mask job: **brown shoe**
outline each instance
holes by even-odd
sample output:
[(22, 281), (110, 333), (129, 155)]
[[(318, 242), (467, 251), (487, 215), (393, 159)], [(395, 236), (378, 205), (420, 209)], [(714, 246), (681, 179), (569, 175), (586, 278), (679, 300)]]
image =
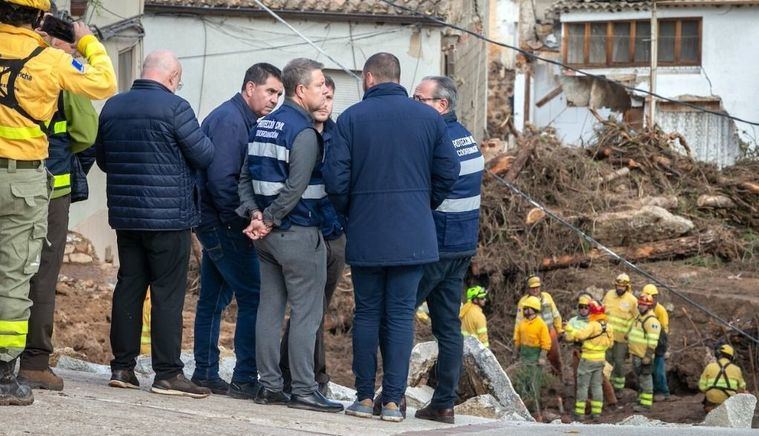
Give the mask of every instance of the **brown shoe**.
[(109, 382), (109, 386), (119, 388), (139, 389), (139, 381), (136, 376), (133, 370), (121, 369), (113, 370), (111, 378)]
[(41, 370), (33, 370), (20, 368), (17, 378), (20, 383), (28, 385), (31, 389), (39, 389), (57, 391), (62, 391), (64, 386), (64, 382), (62, 378), (58, 376), (49, 368)]
[(454, 424), (454, 409), (452, 408), (438, 409), (434, 408), (430, 405), (429, 405), (417, 410), (415, 414), (415, 418), (445, 423), (450, 424)]
[(193, 398), (203, 398), (207, 397), (211, 394), (211, 390), (208, 388), (198, 386), (190, 381), (181, 372), (172, 378), (161, 380), (155, 380), (151, 388), (151, 392), (164, 395), (185, 396)]

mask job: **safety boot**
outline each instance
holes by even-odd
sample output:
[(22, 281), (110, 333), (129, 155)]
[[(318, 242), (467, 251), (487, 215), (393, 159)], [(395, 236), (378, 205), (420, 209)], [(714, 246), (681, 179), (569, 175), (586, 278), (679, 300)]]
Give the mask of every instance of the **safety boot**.
[(20, 383), (28, 386), (33, 389), (38, 389), (58, 391), (62, 391), (64, 386), (64, 382), (62, 378), (56, 375), (49, 367), (41, 370), (33, 370), (21, 368), (19, 371), (17, 378)]
[(14, 374), (16, 358), (9, 362), (0, 361), (0, 406), (11, 405), (18, 405), (22, 406), (31, 405), (34, 400), (31, 388), (28, 386), (20, 384)]

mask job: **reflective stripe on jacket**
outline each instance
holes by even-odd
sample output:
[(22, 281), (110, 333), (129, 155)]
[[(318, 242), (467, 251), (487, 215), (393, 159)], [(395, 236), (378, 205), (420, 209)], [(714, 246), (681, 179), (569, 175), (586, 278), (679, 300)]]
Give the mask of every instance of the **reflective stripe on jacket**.
[(613, 345), (613, 333), (611, 327), (604, 321), (591, 321), (584, 327), (577, 330), (567, 328), (566, 339), (575, 341), (582, 342), (582, 351), (581, 358), (590, 361), (605, 361), (605, 351)]
[(638, 314), (637, 305), (637, 300), (631, 292), (627, 291), (621, 297), (617, 295), (615, 290), (612, 289), (607, 292), (603, 299), (605, 310), (609, 324), (613, 327), (614, 333), (614, 342), (627, 343), (625, 336), (631, 327)]
[(655, 315), (649, 311), (645, 315), (641, 315), (636, 318), (631, 329), (627, 336), (630, 354), (642, 358), (647, 357), (652, 357), (658, 342), (661, 328)]
[(116, 92), (116, 78), (111, 61), (107, 54), (104, 46), (92, 35), (84, 36), (79, 42), (77, 48), (87, 59), (88, 64), (83, 64), (61, 50), (47, 47), (41, 37), (30, 29), (0, 24), (0, 59), (24, 59), (39, 47), (45, 47), (43, 51), (26, 62), (14, 84), (15, 98), (22, 109), (28, 116), (6, 105), (0, 105), (0, 157), (21, 160), (42, 160), (48, 156), (48, 140), (40, 125), (49, 122), (56, 110), (59, 93), (63, 89), (95, 99), (104, 99)]
[(745, 390), (746, 384), (740, 368), (725, 358), (721, 358), (716, 362), (712, 362), (706, 366), (699, 380), (699, 390), (705, 393), (707, 400), (714, 404), (720, 404), (740, 390)]

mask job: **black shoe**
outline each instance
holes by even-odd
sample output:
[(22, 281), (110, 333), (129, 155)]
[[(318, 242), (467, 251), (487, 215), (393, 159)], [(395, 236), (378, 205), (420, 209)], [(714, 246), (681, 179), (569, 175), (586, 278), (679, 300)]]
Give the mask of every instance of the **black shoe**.
[(291, 399), (288, 404), (289, 408), (308, 410), (313, 411), (335, 413), (341, 412), (345, 409), (342, 404), (338, 402), (331, 401), (326, 398), (317, 390), (310, 394), (306, 395), (292, 395)]
[(326, 383), (319, 383), (318, 386), (318, 390), (322, 395), (326, 397), (328, 395), (329, 389), (329, 382), (324, 382)]
[(445, 423), (450, 424), (454, 424), (454, 408), (438, 409), (434, 408), (430, 405), (417, 410), (415, 414), (415, 418)]
[(172, 378), (161, 380), (155, 380), (151, 388), (151, 392), (164, 395), (183, 396), (187, 396), (193, 398), (203, 398), (207, 397), (211, 394), (211, 390), (205, 387), (201, 387), (196, 385), (185, 377), (181, 372)]
[(139, 382), (133, 370), (121, 369), (119, 370), (113, 370), (111, 378), (108, 384), (112, 387), (124, 388), (139, 389)]
[(22, 406), (31, 405), (34, 401), (32, 390), (29, 386), (19, 383), (14, 373), (15, 370), (16, 358), (9, 362), (0, 361), (0, 406), (15, 405)]
[(254, 382), (242, 383), (233, 381), (233, 382), (229, 384), (228, 391), (228, 395), (233, 398), (238, 399), (254, 400), (259, 391), (261, 386), (258, 382)]
[(218, 395), (227, 395), (230, 388), (230, 384), (220, 378), (208, 380), (209, 379), (201, 379), (194, 377), (191, 380), (191, 382), (200, 387), (204, 387), (210, 389), (213, 394)]
[(290, 400), (290, 396), (282, 391), (272, 391), (262, 386), (261, 386), (254, 399), (255, 403), (263, 405), (283, 405), (287, 404)]

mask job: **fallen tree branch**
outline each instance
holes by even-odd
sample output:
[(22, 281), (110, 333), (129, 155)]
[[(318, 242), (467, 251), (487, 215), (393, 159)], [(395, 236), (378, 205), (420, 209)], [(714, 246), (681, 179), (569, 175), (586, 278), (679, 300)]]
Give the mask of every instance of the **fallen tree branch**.
[(509, 169), (504, 177), (507, 180), (512, 181), (516, 180), (516, 179), (529, 160), (533, 153), (536, 147), (536, 141), (530, 141), (521, 148), (518, 152), (514, 160)]

